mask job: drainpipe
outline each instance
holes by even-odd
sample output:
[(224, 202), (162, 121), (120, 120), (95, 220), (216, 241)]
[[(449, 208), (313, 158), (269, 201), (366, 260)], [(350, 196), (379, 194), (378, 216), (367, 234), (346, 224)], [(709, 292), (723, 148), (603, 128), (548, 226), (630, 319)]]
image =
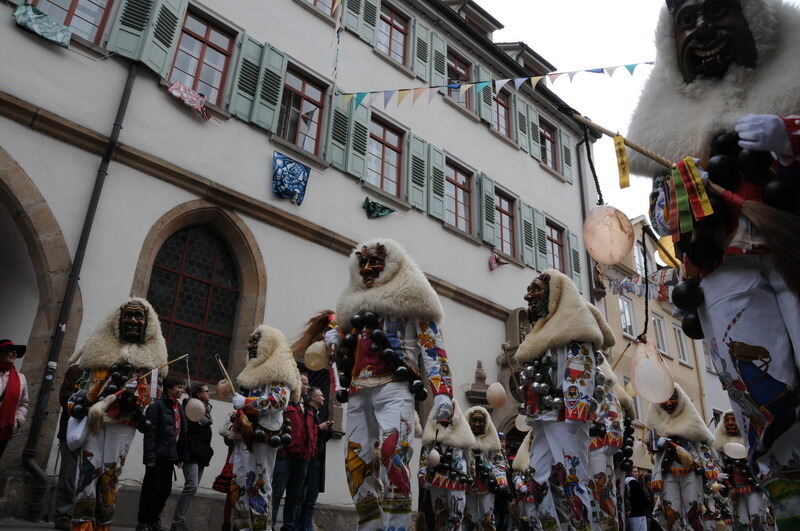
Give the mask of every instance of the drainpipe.
[(124, 117), (138, 69), (138, 63), (131, 62), (126, 82), (117, 111), (110, 138), (96, 175), (96, 179), (82, 228), (56, 326), (51, 340), (47, 364), (43, 377), (28, 438), (22, 456), (23, 465), (33, 477), (31, 497), (27, 508), (26, 519), (30, 521), (39, 521), (43, 512), (48, 482), (48, 478), (36, 461), (42, 426), (47, 418), (47, 405), (57, 371), (59, 355), (68, 323), (91, 230), (110, 161), (118, 146), (118, 141)]
[[(582, 220), (585, 223), (588, 212), (587, 211), (583, 173), (582, 166), (582, 158), (580, 154), (581, 145), (584, 144), (585, 149), (589, 150), (591, 147), (587, 139), (585, 137), (577, 144), (578, 152), (576, 157), (579, 163), (577, 164), (578, 172), (579, 187), (581, 202)], [(592, 304), (595, 304), (594, 287), (594, 279), (593, 268), (591, 267), (592, 259), (587, 250), (585, 252), (585, 263), (587, 264), (587, 268), (589, 280), (588, 289), (589, 299)]]

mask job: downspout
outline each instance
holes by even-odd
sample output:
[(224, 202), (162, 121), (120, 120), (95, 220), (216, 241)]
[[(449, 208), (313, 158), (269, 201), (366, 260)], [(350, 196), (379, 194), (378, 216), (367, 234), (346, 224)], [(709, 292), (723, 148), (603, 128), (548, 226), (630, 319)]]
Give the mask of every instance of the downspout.
[[(586, 203), (585, 190), (582, 167), (582, 158), (579, 152), (577, 154), (578, 166), (578, 173), (579, 187), (581, 202), (582, 220), (584, 224), (588, 213)], [(593, 268), (591, 267), (592, 259), (587, 250), (585, 252), (585, 262), (587, 265), (587, 270), (589, 279), (588, 290), (589, 299), (592, 304), (595, 304), (594, 289), (594, 279)], [(580, 150), (582, 144), (585, 144), (585, 149), (590, 149), (588, 137), (584, 137), (577, 145), (578, 150)], [(585, 241), (584, 243), (584, 250), (585, 248)]]
[(47, 364), (43, 377), (28, 438), (22, 456), (23, 465), (33, 477), (32, 491), (25, 518), (30, 521), (38, 521), (43, 511), (48, 481), (47, 476), (36, 461), (42, 426), (47, 418), (47, 405), (57, 371), (59, 355), (68, 323), (91, 230), (110, 161), (117, 148), (123, 121), (138, 69), (138, 63), (132, 62), (129, 68), (128, 75), (108, 142), (97, 173), (89, 205), (87, 210), (64, 296), (50, 346)]

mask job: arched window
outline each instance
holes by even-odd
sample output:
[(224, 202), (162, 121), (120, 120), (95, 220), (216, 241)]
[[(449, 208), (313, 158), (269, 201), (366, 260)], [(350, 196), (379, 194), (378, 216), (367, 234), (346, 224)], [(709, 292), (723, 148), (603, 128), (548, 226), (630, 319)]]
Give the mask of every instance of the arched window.
[[(191, 378), (215, 383), (223, 377), (214, 359), (217, 354), (227, 367), (233, 337), (235, 316), (239, 294), (239, 282), (237, 278), (237, 267), (227, 244), (214, 229), (207, 225), (193, 225), (173, 233), (161, 246), (153, 264), (147, 297), (158, 313), (164, 336), (166, 340), (170, 359), (189, 353), (189, 369)], [(182, 361), (172, 368), (175, 372), (186, 373), (186, 366)]]

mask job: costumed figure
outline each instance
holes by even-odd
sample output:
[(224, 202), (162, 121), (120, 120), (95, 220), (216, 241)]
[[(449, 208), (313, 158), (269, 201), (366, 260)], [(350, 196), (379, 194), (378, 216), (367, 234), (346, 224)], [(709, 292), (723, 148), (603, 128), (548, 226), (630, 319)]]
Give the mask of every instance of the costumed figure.
[[(690, 156), (706, 160), (709, 180), (727, 191), (710, 199), (716, 214), (693, 225), (688, 217), (683, 228), (675, 211), (675, 189), (656, 179), (651, 200), (653, 225), (664, 235), (671, 233), (686, 266), (689, 283), (674, 288), (683, 294), (675, 305), (690, 313), (684, 318), (684, 329), (695, 338), (706, 336), (716, 371), (729, 395), (758, 482), (772, 501), (779, 527), (800, 527), (800, 440), (799, 420), (800, 311), (797, 266), (798, 178), (796, 158), (800, 151), (800, 92), (794, 89), (800, 82), (796, 59), (800, 43), (800, 9), (782, 0), (669, 0), (658, 23), (656, 65), (634, 114), (628, 138), (674, 161)], [(660, 168), (636, 153), (630, 159), (631, 170), (642, 175), (655, 175)]]
[(464, 526), (465, 530), (487, 531), (495, 529), (495, 496), (509, 489), (506, 473), (507, 465), (506, 460), (496, 428), (487, 410), (480, 406), (474, 406), (467, 410), (465, 414), (476, 443), (468, 456), (469, 475), (474, 480), (467, 488), (466, 506), (464, 516)]
[[(336, 313), (339, 324), (347, 333), (331, 330), (325, 334), (325, 342), (338, 350), (336, 358), (340, 386), (336, 399), (348, 403), (346, 421), (347, 431), (345, 468), (349, 486), (359, 518), (359, 530), (383, 529), (408, 530), (411, 525), (410, 443), (414, 428), (414, 399), (425, 400), (428, 394), (423, 382), (426, 377), (434, 397), (432, 416), (439, 421), (448, 419), (453, 412), (451, 376), (440, 327), (443, 312), (439, 299), (422, 272), (398, 243), (388, 239), (375, 239), (358, 245), (350, 257), (349, 284), (339, 299)], [(423, 367), (416, 365), (419, 358), (423, 359)]]
[(534, 431), (530, 430), (525, 436), (519, 447), (512, 463), (512, 481), (515, 497), (519, 510), (520, 520), (527, 525), (529, 529), (536, 530), (541, 529), (537, 508), (544, 496), (544, 487), (534, 481), (534, 469), (530, 467), (531, 460), (530, 449)]
[(660, 404), (650, 404), (646, 423), (656, 432), (650, 434), (650, 448), (655, 454), (651, 486), (656, 498), (653, 515), (666, 531), (681, 530), (701, 531), (704, 527), (704, 479), (715, 480), (719, 472), (714, 462), (714, 454), (711, 444), (713, 437), (686, 393), (679, 385), (675, 383), (675, 389), (670, 399)]
[(434, 518), (433, 529), (446, 531), (461, 531), (465, 514), (466, 490), (474, 478), (470, 474), (470, 451), (476, 444), (475, 438), (468, 423), (457, 402), (453, 401), (453, 414), (448, 418), (439, 421), (432, 414), (428, 417), (423, 433), (418, 476), (420, 487), (429, 489)]
[[(72, 530), (110, 530), (113, 519), (120, 475), (137, 428), (145, 429), (143, 410), (159, 395), (159, 373), (156, 369), (167, 363), (167, 350), (157, 314), (145, 299), (131, 298), (111, 313), (80, 350), (73, 355), (69, 363), (77, 363), (84, 372), (77, 384), (79, 390), (68, 399), (67, 408), (71, 416), (67, 428), (67, 441), (72, 449), (79, 449), (76, 491), (72, 520)], [(168, 368), (162, 367), (160, 376), (165, 376)]]
[(729, 443), (745, 445), (732, 410), (725, 412), (715, 432), (714, 447), (721, 457), (722, 470), (727, 476), (724, 483), (729, 490), (735, 529), (759, 531), (774, 528), (768, 524), (769, 516), (769, 503), (761, 489), (746, 459), (736, 459), (727, 455), (725, 451), (725, 445)]
[(515, 358), (524, 366), (518, 377), (522, 387), (524, 402), (521, 407), (533, 429), (529, 466), (534, 470), (535, 491), (544, 495), (534, 503), (542, 529), (568, 529), (587, 530), (591, 528), (591, 494), (589, 490), (589, 426), (597, 413), (598, 403), (594, 398), (596, 362), (594, 352), (615, 344), (611, 331), (596, 309), (583, 299), (571, 279), (557, 270), (546, 270), (529, 285), (525, 298), (529, 305), (528, 316), (534, 327), (516, 351)]
[(291, 442), (291, 427), (284, 422), (284, 411), (290, 401), (297, 402), (300, 398), (301, 382), (299, 372), (288, 342), (280, 331), (267, 325), (259, 325), (250, 336), (247, 351), (249, 360), (236, 379), (240, 390), (233, 397), (233, 406), (236, 411), (232, 429), (239, 437), (229, 435), (228, 438), (235, 441), (232, 454), (234, 482), (231, 486), (231, 501), (233, 505), (233, 530), (271, 530), (272, 500), (272, 475), (278, 448)]
[[(617, 496), (617, 512), (620, 529), (626, 529), (627, 514), (630, 512), (629, 501), (625, 494), (625, 485), (628, 477), (636, 464), (634, 459), (636, 442), (634, 438), (634, 431), (633, 421), (637, 418), (635, 406), (631, 397), (615, 377), (614, 394), (619, 404), (622, 417), (621, 424), (623, 428), (621, 448), (617, 449), (613, 455), (615, 478), (615, 484)], [(605, 371), (605, 364), (600, 367)]]

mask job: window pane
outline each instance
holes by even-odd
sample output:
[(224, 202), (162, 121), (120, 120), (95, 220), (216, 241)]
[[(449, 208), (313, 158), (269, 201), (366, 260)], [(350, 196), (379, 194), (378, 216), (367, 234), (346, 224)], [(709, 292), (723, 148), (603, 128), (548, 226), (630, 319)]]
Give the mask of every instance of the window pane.
[(187, 233), (188, 232), (184, 230), (176, 233), (169, 237), (164, 243), (160, 249), (156, 257), (156, 263), (169, 268), (176, 269), (180, 267), (183, 257)]
[(102, 7), (91, 2), (85, 0), (80, 2), (76, 8), (75, 13), (78, 16), (95, 25), (99, 25), (101, 19), (104, 11)]
[(181, 40), (179, 48), (184, 51), (196, 58), (199, 58), (201, 53), (202, 43), (196, 39), (186, 34), (183, 34)]
[(185, 22), (184, 27), (200, 36), (205, 37), (207, 29), (207, 25), (194, 17), (190, 15), (188, 15)]
[(175, 312), (175, 319), (184, 322), (198, 326), (203, 326), (205, 314), (209, 290), (209, 285), (199, 281), (188, 278), (184, 278), (178, 298), (178, 305)]
[(226, 57), (225, 55), (207, 46), (204, 58), (204, 62), (209, 65), (220, 71), (224, 69)]
[(322, 91), (310, 84), (307, 84), (306, 87), (305, 94), (312, 99), (317, 101), (321, 101), (322, 97)]
[(176, 55), (175, 66), (178, 69), (193, 76), (197, 70), (198, 60), (183, 51), (178, 51)]
[(212, 269), (217, 248), (217, 239), (215, 235), (205, 227), (196, 227), (191, 230), (189, 237), (189, 251), (187, 255), (185, 266), (185, 271), (191, 275), (210, 280)]
[(218, 288), (213, 288), (212, 295), (208, 312), (207, 328), (227, 335), (232, 333), (238, 293)]
[(287, 72), (286, 77), (285, 84), (299, 91), (302, 91), (302, 80), (292, 72)]
[(63, 8), (54, 4), (49, 1), (42, 1), (38, 6), (39, 9), (59, 23), (63, 24), (65, 20), (67, 15), (67, 11), (69, 4), (67, 2), (67, 7)]
[(220, 359), (226, 367), (228, 363), (230, 350), (230, 340), (211, 334), (205, 334), (203, 341), (203, 355), (195, 364), (193, 372), (197, 377), (205, 380), (214, 382), (224, 377), (221, 373), (215, 358), (215, 354), (219, 355)]
[[(200, 344), (201, 332), (193, 329), (178, 325), (173, 325), (171, 334), (168, 340), (167, 344), (170, 360), (187, 353), (190, 354), (190, 362), (196, 359), (200, 351)], [(183, 362), (178, 362), (176, 365), (180, 366)]]
[(178, 280), (178, 274), (166, 271), (159, 268), (153, 268), (151, 275), (150, 283), (147, 298), (154, 308), (158, 315), (165, 316), (170, 316), (172, 312)]
[(210, 41), (223, 49), (228, 50), (230, 46), (231, 38), (221, 33), (214, 29), (211, 29), (209, 37)]
[(71, 19), (70, 26), (72, 29), (74, 34), (91, 41), (93, 41), (96, 35), (96, 27), (88, 22), (76, 16)]

